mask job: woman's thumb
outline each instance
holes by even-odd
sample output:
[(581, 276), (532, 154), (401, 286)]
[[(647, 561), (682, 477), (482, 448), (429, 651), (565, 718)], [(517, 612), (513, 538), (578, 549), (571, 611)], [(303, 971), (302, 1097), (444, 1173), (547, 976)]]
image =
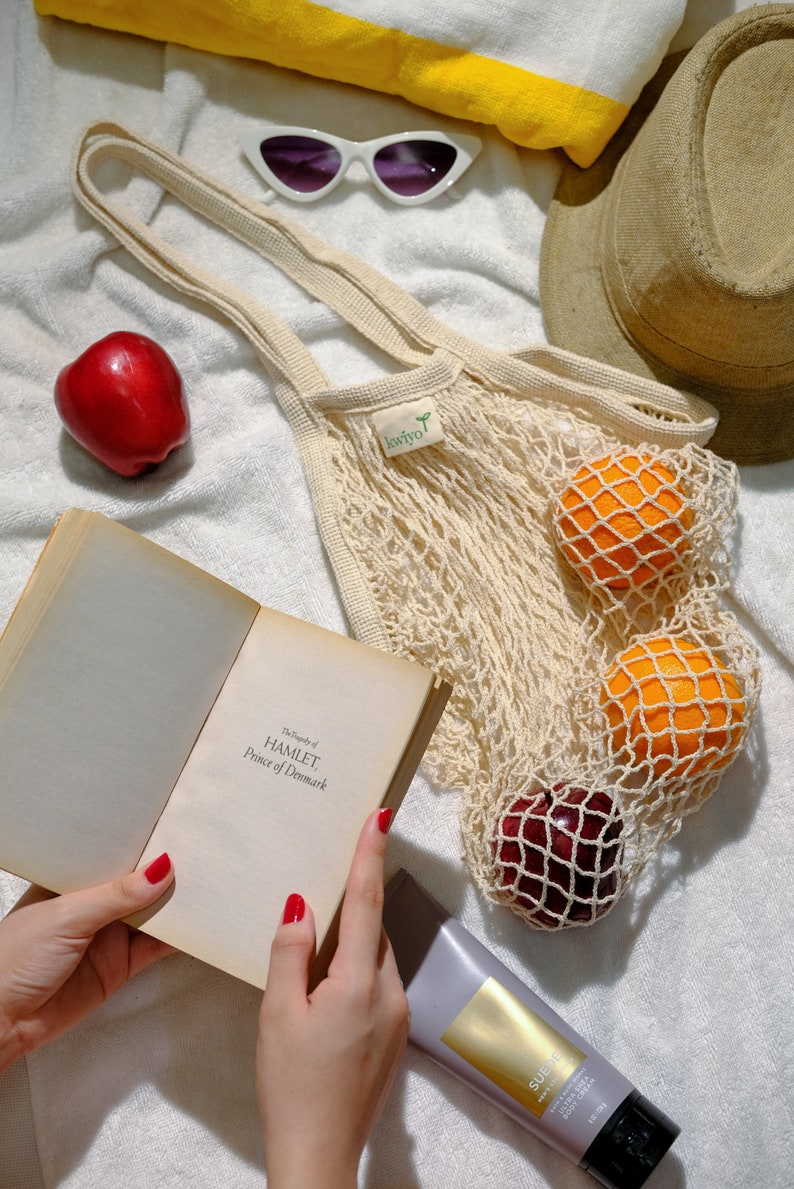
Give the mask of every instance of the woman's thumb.
[(76, 935), (89, 936), (115, 920), (127, 917), (152, 904), (162, 896), (173, 881), (174, 874), (170, 856), (164, 852), (145, 866), (113, 881), (72, 893), (67, 893), (60, 897), (60, 911), (67, 916), (70, 931)]

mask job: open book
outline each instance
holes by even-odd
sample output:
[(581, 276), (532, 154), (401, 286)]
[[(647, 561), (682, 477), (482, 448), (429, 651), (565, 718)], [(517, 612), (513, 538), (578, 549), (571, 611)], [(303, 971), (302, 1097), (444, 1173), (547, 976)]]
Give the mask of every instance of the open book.
[(142, 536), (99, 514), (72, 509), (55, 526), (0, 641), (0, 867), (58, 893), (113, 879), (168, 850), (177, 876), (171, 893), (133, 920), (140, 928), (256, 986), (264, 986), (271, 938), (289, 892), (302, 893), (317, 916), (318, 966), (326, 961), (355, 843), (366, 814), (380, 805), (399, 807), (449, 695), (449, 686), (420, 665), (268, 608)]

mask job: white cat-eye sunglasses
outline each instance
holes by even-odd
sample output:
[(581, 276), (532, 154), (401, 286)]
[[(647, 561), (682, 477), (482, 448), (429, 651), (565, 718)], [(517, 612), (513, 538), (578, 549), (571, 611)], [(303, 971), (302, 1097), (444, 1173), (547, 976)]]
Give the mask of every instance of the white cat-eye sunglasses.
[(351, 141), (312, 129), (289, 126), (272, 126), (264, 130), (247, 130), (239, 134), (238, 141), (252, 165), (275, 192), (296, 202), (313, 202), (323, 197), (336, 187), (354, 161), (362, 162), (377, 190), (394, 202), (408, 206), (428, 202), (450, 188), (474, 160), (481, 148), (481, 141), (474, 136), (433, 131), (413, 131), (360, 142)]

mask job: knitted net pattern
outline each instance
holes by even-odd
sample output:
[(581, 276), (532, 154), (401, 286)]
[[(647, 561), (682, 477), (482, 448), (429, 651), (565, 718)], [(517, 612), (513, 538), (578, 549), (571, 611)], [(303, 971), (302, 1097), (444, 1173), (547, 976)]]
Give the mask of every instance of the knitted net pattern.
[(595, 424), (591, 409), (557, 405), (551, 386), (545, 398), (527, 401), (462, 376), (435, 397), (443, 423), (444, 442), (386, 459), (365, 411), (326, 410), (342, 529), (376, 599), (394, 651), (440, 672), (455, 688), (425, 761), (430, 779), (460, 792), (464, 857), (481, 891), (543, 929), (591, 922), (610, 908), (657, 850), (710, 795), (746, 739), (758, 699), (759, 675), (756, 650), (721, 600), (729, 580), (728, 541), (736, 518), (737, 468), (702, 447), (627, 447)]
[[(329, 248), (297, 225), (117, 124), (99, 123), (87, 129), (75, 154), (75, 192), (82, 203), (161, 279), (218, 309), (253, 342), (272, 376), (301, 451), (320, 529), (354, 630), (362, 637), (426, 665), (455, 688), (427, 756), (430, 778), (460, 793), (464, 856), (480, 889), (544, 930), (590, 923), (614, 905), (660, 847), (707, 798), (746, 741), (757, 704), (760, 680), (756, 650), (722, 602), (730, 580), (728, 545), (736, 515), (737, 469), (694, 442), (705, 411), (694, 398), (546, 346), (512, 354), (486, 350), (443, 326), (405, 292), (355, 258)], [(406, 367), (410, 396), (432, 396), (443, 425), (443, 440), (386, 458), (371, 419), (407, 387), (384, 382), (336, 392), (296, 336), (251, 297), (211, 275), (96, 188), (90, 169), (110, 155), (134, 164), (190, 207), (252, 246)]]

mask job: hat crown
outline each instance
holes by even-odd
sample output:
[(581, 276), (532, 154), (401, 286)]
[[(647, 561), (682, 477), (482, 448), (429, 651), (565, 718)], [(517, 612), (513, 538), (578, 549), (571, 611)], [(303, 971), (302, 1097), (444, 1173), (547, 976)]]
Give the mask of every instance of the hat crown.
[(709, 446), (741, 465), (794, 459), (794, 4), (760, 4), (741, 10), (712, 27), (691, 50), (667, 57), (601, 155), (587, 170), (565, 165), (545, 224), (540, 263), (541, 305), (550, 342), (704, 399), (716, 408), (720, 419)]
[[(750, 389), (783, 385), (794, 378), (794, 7), (765, 5), (757, 19), (747, 18), (727, 37), (718, 25), (685, 58), (617, 168), (611, 200), (604, 219), (601, 269), (610, 304), (627, 335), (669, 366), (704, 383)], [(770, 19), (769, 7), (782, 10)]]

